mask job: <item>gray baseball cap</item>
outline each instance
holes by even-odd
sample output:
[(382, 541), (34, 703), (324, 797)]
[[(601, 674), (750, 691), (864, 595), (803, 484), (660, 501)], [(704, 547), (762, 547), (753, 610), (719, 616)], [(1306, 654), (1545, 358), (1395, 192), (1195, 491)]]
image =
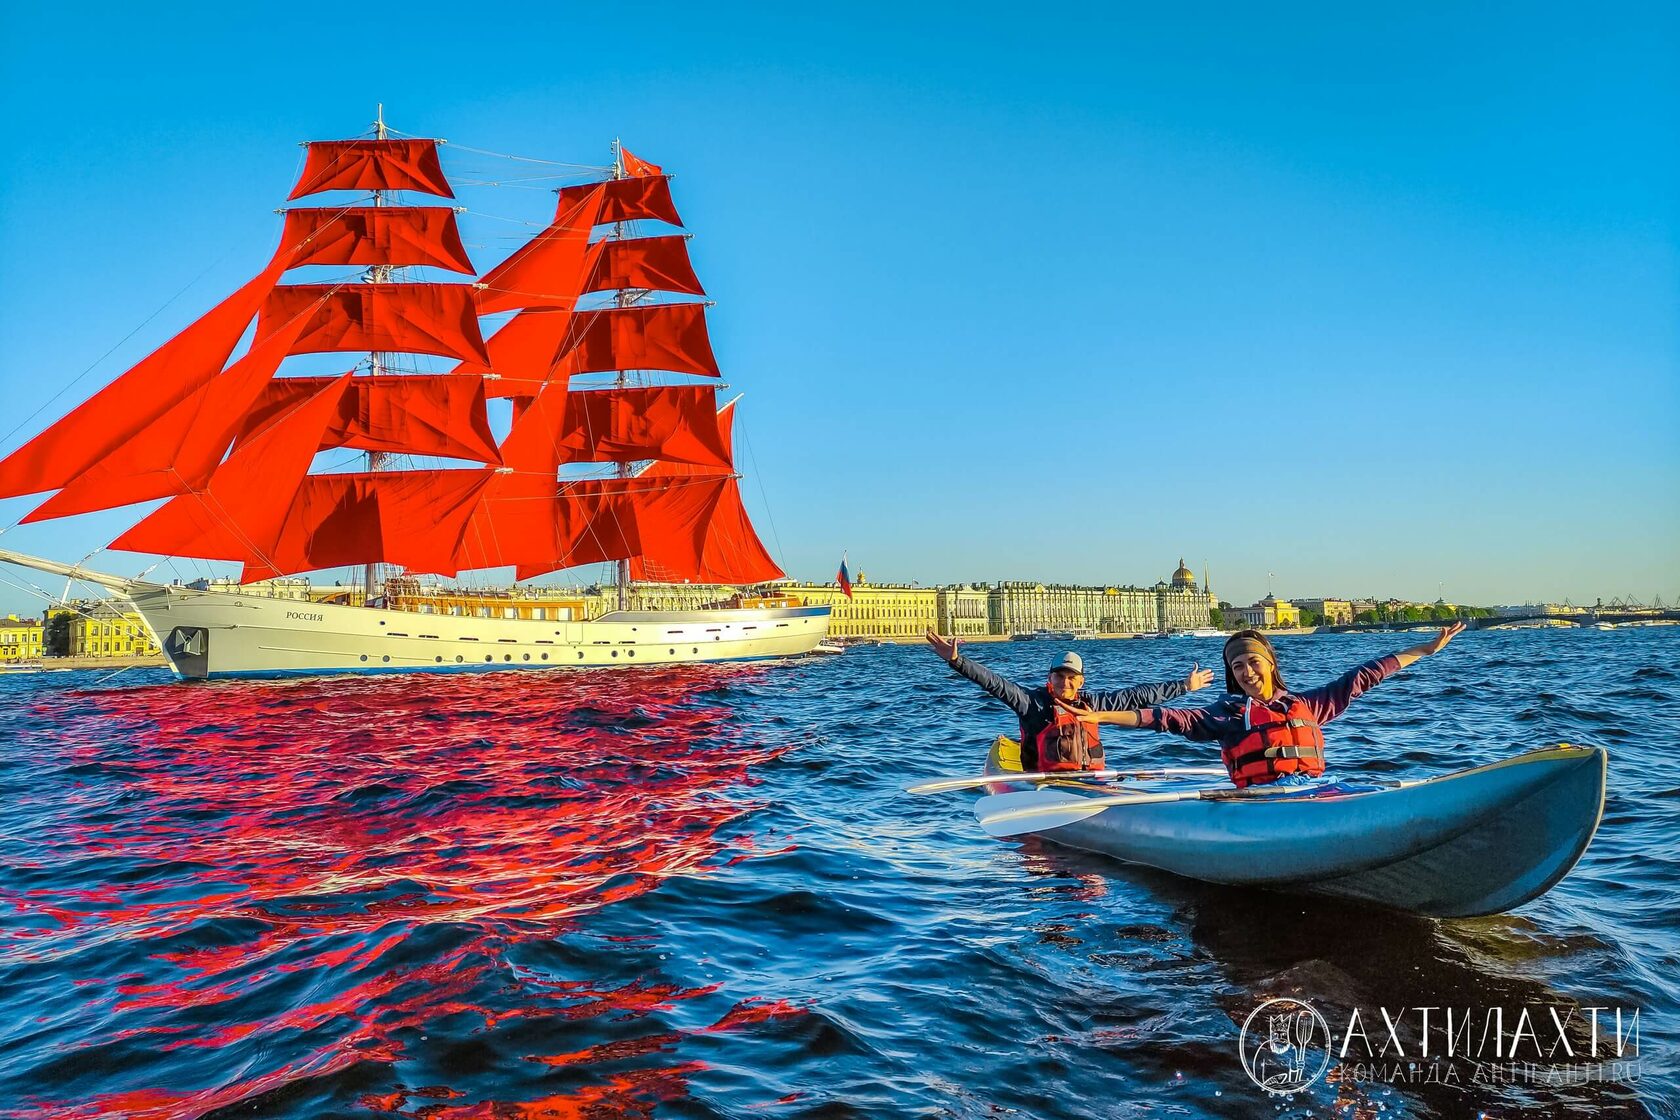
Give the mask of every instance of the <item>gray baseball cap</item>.
[(1080, 675), (1084, 674), (1082, 658), (1076, 652), (1067, 652), (1060, 661), (1052, 667), (1052, 671), (1060, 669), (1069, 670)]

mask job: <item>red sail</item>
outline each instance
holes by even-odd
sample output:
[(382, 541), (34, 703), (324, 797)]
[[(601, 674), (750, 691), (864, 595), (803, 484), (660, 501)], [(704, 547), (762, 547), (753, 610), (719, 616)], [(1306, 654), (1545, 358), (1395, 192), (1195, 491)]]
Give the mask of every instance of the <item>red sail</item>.
[(514, 316), (487, 340), (488, 362), (464, 362), (451, 372), (462, 374), (495, 375), (485, 387), (491, 397), (527, 397), (536, 395), (549, 381), (562, 381), (577, 373), (623, 370), (665, 370), (721, 377), (707, 334), (702, 304), (653, 304), (582, 312), (531, 309)]
[(461, 570), (512, 566), (535, 573), (625, 558), (638, 551), (634, 498), (622, 484), (613, 492), (577, 489), (579, 484), (561, 482), (551, 475), (498, 474), (487, 488), (462, 538), (456, 566)]
[(635, 156), (626, 148), (621, 145), (619, 149), (622, 163), (626, 174), (632, 176), (662, 176), (663, 172), (661, 167)]
[(332, 474), (306, 477), (297, 491), (275, 543), (260, 560), (246, 560), (242, 583), (294, 573), (377, 562), (399, 565), (416, 572), (453, 576), (464, 529), (496, 472), (485, 470), (443, 470), (381, 473)]
[(470, 286), (457, 284), (358, 284), (343, 286), (321, 285), (288, 285), (274, 288), (258, 319), (258, 338), (272, 331), (272, 324), (312, 308), (312, 316), (300, 339), (292, 347), (291, 353), (376, 351), (432, 354), (487, 363), (488, 357), (479, 329)]
[(575, 313), (569, 335), (572, 342), (551, 377), (568, 376), (581, 373), (632, 370), (661, 370), (721, 377), (707, 334), (703, 306), (697, 303), (677, 303), (606, 309)]
[(581, 289), (584, 293), (619, 289), (645, 289), (699, 295), (705, 294), (689, 259), (685, 237), (677, 235), (644, 238), (603, 240), (590, 247), (589, 271)]
[(555, 512), (562, 518), (567, 507), (588, 511), (590, 524), (570, 551), (516, 561), (516, 578), (523, 580), (566, 567), (645, 555), (659, 556), (663, 562), (680, 567), (698, 565), (709, 517), (721, 494), (725, 478), (694, 478), (671, 480), (616, 479), (562, 482)]
[(192, 393), (149, 424), (145, 431), (122, 443), (24, 518), (25, 523), (116, 507), (140, 501), (183, 494), (206, 486), (253, 403), (259, 399), (305, 320), (300, 316), (268, 338), (198, 391)]
[(308, 143), (305, 167), (288, 200), (330, 190), (414, 190), (444, 197), (455, 197), (439, 164), (436, 141), (428, 139), (363, 139)]
[[(648, 552), (630, 560), (630, 579), (639, 581), (750, 585), (781, 578), (784, 574), (762, 544), (745, 511), (736, 478), (728, 477), (705, 527), (705, 537), (697, 564), (685, 567), (675, 561), (680, 558)], [(660, 479), (711, 473), (712, 468), (656, 461), (637, 477), (641, 479)], [(732, 461), (732, 403), (718, 413), (718, 424)]]
[[(345, 447), (402, 454), (437, 456), (495, 463), (501, 462), (487, 419), (483, 378), (473, 376), (429, 375), (388, 375), (353, 379), (323, 437), (319, 449)], [(300, 377), (273, 380), (246, 412), (237, 433), (240, 443), (322, 388), (331, 378)]]
[(781, 578), (784, 574), (760, 541), (744, 509), (737, 480), (732, 477), (723, 479), (720, 494), (705, 525), (705, 534), (698, 560), (690, 564), (687, 555), (663, 554), (653, 549), (645, 549), (642, 555), (630, 561), (630, 578), (634, 580), (715, 584), (753, 585)]
[(599, 189), (603, 192), (602, 208), (596, 220), (599, 224), (644, 219), (657, 220), (680, 226), (682, 223), (670, 194), (668, 176), (624, 178), (563, 188), (559, 193), (557, 216), (563, 216), (592, 191)]
[(204, 488), (173, 498), (114, 541), (111, 548), (138, 552), (266, 564), (277, 543), (294, 497), (351, 377), (339, 377), (227, 458)]
[(310, 265), (351, 265), (430, 266), (470, 274), (476, 271), (466, 253), (459, 234), (454, 212), (446, 207), (353, 207), (289, 209), (286, 213), (279, 254), (290, 254), (288, 268)]
[(558, 355), (566, 344), (572, 320), (572, 312), (537, 308), (523, 311), (513, 317), (486, 340), (489, 362), (464, 362), (450, 371), (455, 374), (486, 377), (486, 394), (491, 397), (531, 397), (536, 395), (548, 381)]
[(479, 280), (477, 297), (480, 314), (527, 307), (571, 308), (582, 290), (581, 283), (589, 235), (598, 219), (603, 196), (599, 189), (593, 189), (575, 200), (571, 207), (564, 207), (551, 225)]
[(700, 570), (704, 563), (704, 550), (715, 511), (730, 477), (697, 477), (657, 479), (633, 479), (628, 481), (648, 485), (650, 489), (638, 495), (636, 511), (640, 547), (637, 554), (640, 559), (661, 569), (684, 573)]
[(533, 399), (515, 422), (501, 449), (505, 462), (517, 470), (551, 474), (563, 462), (623, 462), (652, 459), (715, 467), (727, 473), (732, 467), (715, 411), (715, 389), (702, 385), (563, 392), (557, 386)]
[(152, 422), (219, 374), (262, 301), (268, 296), (283, 268), (278, 260), (227, 299), (0, 463), (0, 498), (63, 488), (127, 441), (148, 438), (145, 434)]

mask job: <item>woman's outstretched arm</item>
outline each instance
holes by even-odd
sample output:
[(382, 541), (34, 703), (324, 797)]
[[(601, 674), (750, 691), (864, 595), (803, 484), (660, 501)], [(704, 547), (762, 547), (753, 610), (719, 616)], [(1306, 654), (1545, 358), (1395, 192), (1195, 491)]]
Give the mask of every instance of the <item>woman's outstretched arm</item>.
[(1090, 713), (1080, 717), (1093, 722), (1130, 729), (1141, 729), (1171, 733), (1196, 741), (1218, 741), (1231, 717), (1226, 700), (1222, 699), (1204, 708), (1145, 707), (1140, 709)]
[(1403, 668), (1443, 648), (1464, 629), (1464, 623), (1455, 623), (1443, 628), (1428, 642), (1364, 663), (1328, 684), (1302, 691), (1300, 695), (1319, 723), (1324, 724), (1339, 717), (1356, 698)]
[(1424, 657), (1437, 653), (1466, 628), (1464, 622), (1456, 622), (1442, 628), (1431, 640), (1414, 647), (1398, 652), (1394, 656), (1402, 669)]

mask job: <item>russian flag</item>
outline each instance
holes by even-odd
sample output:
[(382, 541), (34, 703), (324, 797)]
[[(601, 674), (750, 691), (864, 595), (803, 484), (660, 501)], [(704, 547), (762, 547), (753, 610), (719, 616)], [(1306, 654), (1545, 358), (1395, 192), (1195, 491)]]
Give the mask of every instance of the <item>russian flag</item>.
[(845, 553), (837, 573), (837, 581), (842, 591), (848, 599), (852, 599), (852, 585), (849, 575)]

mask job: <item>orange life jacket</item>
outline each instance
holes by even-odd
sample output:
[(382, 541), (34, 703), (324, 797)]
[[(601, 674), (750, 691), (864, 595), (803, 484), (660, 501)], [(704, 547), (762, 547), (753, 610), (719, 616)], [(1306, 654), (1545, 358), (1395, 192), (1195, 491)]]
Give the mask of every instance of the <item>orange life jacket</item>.
[(1244, 703), (1244, 736), (1233, 744), (1222, 748), (1222, 758), (1232, 781), (1239, 789), (1252, 785), (1270, 783), (1287, 774), (1321, 775), (1325, 770), (1324, 740), (1320, 726), (1303, 700), (1297, 697), (1291, 700), (1286, 711), (1280, 713), (1249, 698)]
[(1071, 771), (1100, 768), (1103, 756), (1099, 726), (1078, 719), (1075, 712), (1056, 702), (1053, 706), (1054, 718), (1033, 736), (1039, 771)]

